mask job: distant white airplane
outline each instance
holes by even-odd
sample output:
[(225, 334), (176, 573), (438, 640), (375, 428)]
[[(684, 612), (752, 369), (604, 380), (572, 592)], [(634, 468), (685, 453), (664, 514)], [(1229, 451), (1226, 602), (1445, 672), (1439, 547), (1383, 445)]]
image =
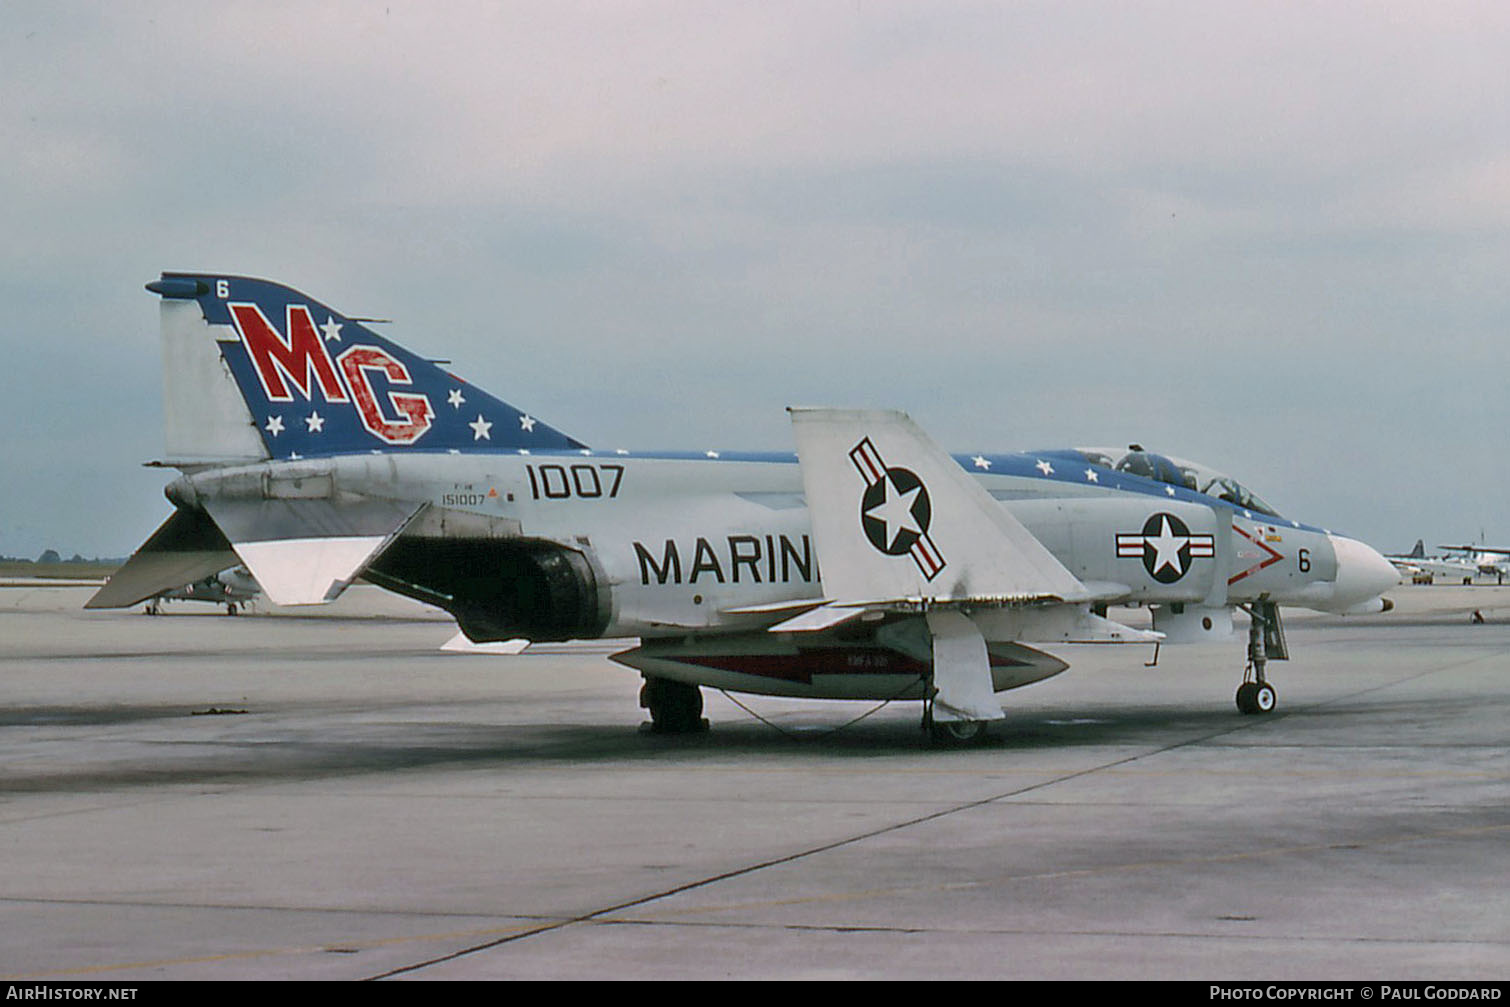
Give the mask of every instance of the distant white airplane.
[(1475, 565), (1460, 558), (1448, 556), (1427, 556), (1424, 547), (1424, 541), (1419, 539), (1412, 550), (1405, 554), (1386, 554), (1386, 558), (1398, 569), (1403, 577), (1408, 577), (1416, 584), (1432, 584), (1437, 578), (1470, 584), (1478, 569)]
[(1510, 549), (1489, 547), (1480, 545), (1461, 545), (1453, 546), (1442, 545), (1438, 547), (1461, 555), (1461, 561), (1473, 567), (1476, 573), (1485, 576), (1494, 576), (1499, 584), (1503, 584), (1507, 572), (1510, 572)]

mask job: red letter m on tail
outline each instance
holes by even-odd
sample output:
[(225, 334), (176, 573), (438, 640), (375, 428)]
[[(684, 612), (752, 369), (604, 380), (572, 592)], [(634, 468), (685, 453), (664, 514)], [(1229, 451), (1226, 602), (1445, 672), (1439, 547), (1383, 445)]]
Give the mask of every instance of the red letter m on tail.
[(288, 384), (297, 388), (305, 400), (313, 400), (313, 387), (317, 382), (327, 402), (348, 402), (348, 397), (321, 339), (307, 306), (289, 304), (286, 317), (287, 340), (273, 327), (256, 304), (239, 303), (228, 305), (235, 324), (257, 372), (264, 391), (270, 401), (293, 401)]

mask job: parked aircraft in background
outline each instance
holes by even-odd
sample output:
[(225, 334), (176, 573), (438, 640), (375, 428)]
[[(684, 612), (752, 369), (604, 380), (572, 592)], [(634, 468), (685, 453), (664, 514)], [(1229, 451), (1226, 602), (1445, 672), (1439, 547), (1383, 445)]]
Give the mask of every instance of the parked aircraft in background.
[(1419, 539), (1412, 550), (1405, 554), (1387, 554), (1386, 558), (1396, 567), (1403, 577), (1409, 577), (1415, 584), (1430, 584), (1439, 578), (1456, 583), (1470, 584), (1477, 571), (1476, 565), (1452, 556), (1427, 556), (1424, 547), (1424, 541)]
[(1510, 569), (1510, 549), (1496, 548), (1479, 545), (1456, 545), (1452, 546), (1440, 545), (1439, 547), (1451, 553), (1457, 554), (1454, 558), (1471, 567), (1477, 574), (1487, 577), (1495, 577), (1497, 584), (1503, 584), (1507, 569)]
[[(996, 694), (1058, 674), (1067, 664), (1034, 645), (1216, 638), (1230, 634), (1234, 608), (1249, 612), (1248, 662), (1236, 700), (1245, 713), (1272, 711), (1277, 700), (1264, 665), (1286, 655), (1279, 605), (1338, 612), (1383, 610), (1397, 571), (1367, 544), (1281, 515), (1228, 476), (1141, 448), (948, 455), (900, 412), (792, 409), (797, 453), (597, 451), (299, 292), (264, 280), (204, 273), (166, 273), (147, 287), (162, 298), (168, 458), (181, 474), (166, 490), (175, 512), (90, 603), (91, 608), (129, 605), (233, 563), (243, 562), (275, 604), (329, 602), (356, 577), (448, 610), (473, 642), (637, 636), (639, 645), (614, 657), (645, 676), (641, 699), (659, 730), (702, 728), (700, 687), (797, 697), (922, 700), (925, 722), (941, 740), (969, 738), (1003, 715)], [(1149, 605), (1155, 632), (1132, 629), (1105, 618), (1109, 605)]]
[(259, 595), (258, 585), (244, 567), (233, 567), (181, 586), (160, 592), (147, 600), (145, 614), (160, 615), (163, 602), (180, 600), (212, 603), (226, 606), (226, 615), (235, 615)]

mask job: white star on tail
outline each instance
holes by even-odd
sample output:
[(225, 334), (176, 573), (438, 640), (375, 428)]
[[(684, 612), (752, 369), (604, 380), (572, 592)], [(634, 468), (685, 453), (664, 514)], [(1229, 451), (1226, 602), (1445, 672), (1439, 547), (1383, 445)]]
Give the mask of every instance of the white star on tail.
[(333, 316), (328, 315), (327, 322), (320, 326), (324, 334), (325, 341), (335, 341), (339, 342), (341, 339), (340, 332), (344, 325), (334, 322)]
[(276, 437), (284, 430), (284, 424), (281, 416), (271, 416), (265, 428), (271, 436)]
[(485, 419), (480, 413), (477, 420), (467, 424), (474, 432), (474, 441), (485, 439), (491, 440), (490, 430), (493, 424)]
[(322, 432), (325, 419), (319, 415), (315, 410), (310, 416), (305, 419), (309, 432)]
[(448, 395), (448, 403), (455, 409), (459, 409), (460, 405), (466, 401), (463, 396), (460, 389), (452, 389)]

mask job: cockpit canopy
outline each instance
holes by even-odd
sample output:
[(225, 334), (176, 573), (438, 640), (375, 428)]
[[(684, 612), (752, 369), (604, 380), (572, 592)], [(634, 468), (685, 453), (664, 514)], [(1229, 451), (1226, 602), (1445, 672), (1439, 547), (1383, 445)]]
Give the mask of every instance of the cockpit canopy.
[(1146, 451), (1141, 445), (1131, 445), (1127, 451), (1099, 448), (1076, 448), (1077, 453), (1089, 463), (1205, 494), (1248, 510), (1276, 517), (1279, 513), (1264, 500), (1227, 475), (1203, 465), (1178, 458)]

